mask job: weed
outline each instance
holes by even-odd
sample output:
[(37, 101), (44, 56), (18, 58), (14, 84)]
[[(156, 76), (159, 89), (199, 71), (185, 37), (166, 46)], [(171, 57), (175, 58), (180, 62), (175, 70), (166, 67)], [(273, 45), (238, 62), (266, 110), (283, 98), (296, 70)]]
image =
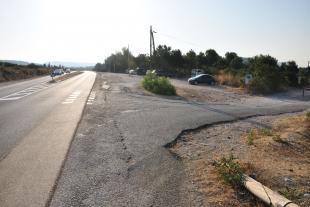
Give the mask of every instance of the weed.
[(215, 162), (215, 167), (217, 171), (221, 177), (226, 183), (230, 184), (235, 187), (239, 187), (243, 184), (244, 178), (243, 171), (239, 163), (234, 160), (237, 159), (232, 156), (234, 155), (230, 155), (228, 158), (224, 157), (220, 159), (221, 160)]
[(262, 135), (267, 136), (272, 136), (273, 135), (273, 131), (270, 129), (264, 128), (263, 127), (260, 131)]
[(279, 136), (281, 135), (274, 135), (272, 138), (273, 140), (277, 142), (282, 144), (289, 145), (289, 142), (285, 140), (284, 140)]
[(285, 197), (290, 200), (294, 200), (292, 201), (300, 199), (302, 195), (299, 191), (298, 193), (298, 190), (293, 188), (289, 189), (291, 188), (286, 187), (286, 189), (282, 191), (279, 191), (279, 193)]
[(309, 123), (310, 121), (310, 112), (307, 112), (306, 116), (308, 121)]
[(251, 129), (249, 133), (247, 135), (247, 141), (248, 145), (253, 145), (254, 143), (255, 133), (253, 129)]

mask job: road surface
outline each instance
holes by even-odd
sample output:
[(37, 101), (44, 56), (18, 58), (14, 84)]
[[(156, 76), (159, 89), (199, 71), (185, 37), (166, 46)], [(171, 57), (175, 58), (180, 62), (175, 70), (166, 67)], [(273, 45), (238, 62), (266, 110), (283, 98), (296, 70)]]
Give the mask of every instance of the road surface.
[(142, 77), (107, 73), (98, 73), (92, 92), (93, 98), (90, 104), (86, 106), (85, 112), (69, 151), (67, 160), (50, 204), (51, 207), (81, 206), (201, 206), (196, 197), (192, 197), (190, 185), (185, 172), (183, 163), (174, 157), (164, 146), (177, 138), (182, 131), (221, 122), (227, 122), (252, 116), (293, 112), (299, 111), (309, 108), (309, 102), (294, 100), (290, 101), (259, 97), (250, 98), (246, 101), (230, 103), (229, 101), (221, 103), (197, 103), (177, 98), (168, 98), (146, 94), (137, 89)]
[(47, 83), (51, 77), (45, 77), (5, 84), (0, 84), (0, 163), (0, 206), (44, 206), (48, 200), (60, 170), (86, 102), (95, 79), (96, 74), (92, 72), (86, 72), (64, 81), (52, 84)]

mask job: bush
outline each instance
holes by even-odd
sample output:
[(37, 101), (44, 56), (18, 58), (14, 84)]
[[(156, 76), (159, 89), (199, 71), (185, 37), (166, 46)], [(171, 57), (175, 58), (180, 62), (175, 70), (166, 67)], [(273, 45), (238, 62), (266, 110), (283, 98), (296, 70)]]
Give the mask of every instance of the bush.
[(153, 93), (164, 95), (176, 95), (176, 90), (175, 88), (166, 77), (160, 77), (153, 73), (149, 73), (145, 76), (144, 77), (142, 82), (142, 86), (147, 90)]

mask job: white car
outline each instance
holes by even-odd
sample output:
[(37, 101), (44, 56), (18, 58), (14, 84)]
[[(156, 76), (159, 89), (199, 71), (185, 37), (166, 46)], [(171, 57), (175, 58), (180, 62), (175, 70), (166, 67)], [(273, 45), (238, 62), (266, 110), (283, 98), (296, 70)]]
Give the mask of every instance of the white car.
[(130, 69), (128, 73), (130, 74), (128, 75), (136, 75), (137, 74), (135, 70), (131, 69), (131, 71)]

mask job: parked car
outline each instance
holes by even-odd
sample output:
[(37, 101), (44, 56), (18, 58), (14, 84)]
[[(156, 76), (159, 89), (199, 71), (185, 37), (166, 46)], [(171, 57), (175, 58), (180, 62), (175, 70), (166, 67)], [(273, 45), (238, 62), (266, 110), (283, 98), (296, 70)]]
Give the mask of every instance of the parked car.
[(161, 69), (156, 69), (155, 71), (156, 75), (160, 76), (169, 77), (173, 77), (173, 74), (168, 72)]
[(129, 75), (136, 75), (137, 74), (135, 70), (134, 69), (130, 69), (128, 72)]
[(188, 79), (189, 84), (193, 84), (195, 85), (202, 84), (215, 85), (216, 81), (214, 77), (208, 74), (202, 74), (198, 75), (194, 77)]
[(138, 68), (136, 70), (136, 74), (139, 75), (146, 75), (146, 69)]
[(66, 73), (70, 73), (71, 71), (68, 67), (65, 71)]

